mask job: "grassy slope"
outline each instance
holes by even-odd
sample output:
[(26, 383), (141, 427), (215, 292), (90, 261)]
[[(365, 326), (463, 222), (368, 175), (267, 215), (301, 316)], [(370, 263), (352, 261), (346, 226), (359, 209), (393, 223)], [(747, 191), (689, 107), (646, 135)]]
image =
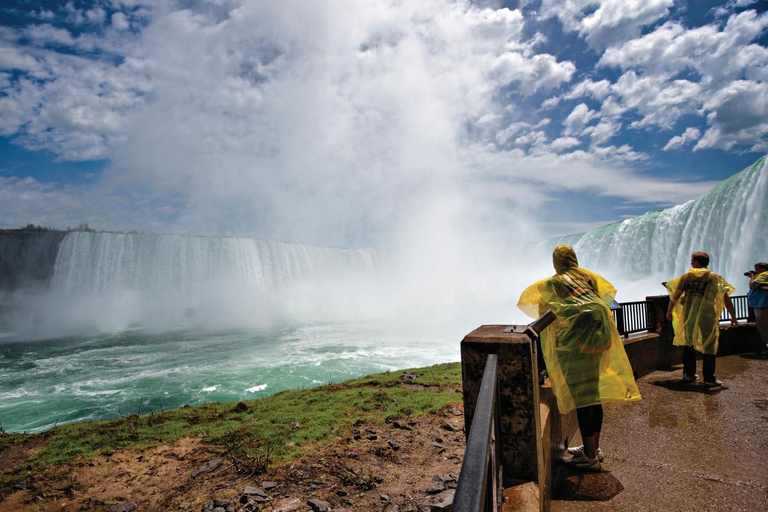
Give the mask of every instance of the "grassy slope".
[(59, 426), (40, 434), (0, 434), (0, 452), (22, 445), (36, 445), (27, 461), (15, 468), (14, 475), (7, 474), (0, 486), (8, 488), (29, 469), (39, 470), (58, 464), (80, 460), (124, 448), (141, 449), (172, 442), (184, 437), (205, 436), (207, 442), (221, 446), (229, 458), (244, 471), (257, 470), (269, 461), (290, 460), (319, 442), (326, 446), (340, 441), (348, 436), (357, 421), (379, 424), (389, 421), (401, 421), (437, 411), (449, 405), (462, 403), (460, 363), (450, 363), (424, 368), (370, 375), (362, 378), (315, 388), (284, 391), (267, 397), (235, 403), (213, 403), (104, 421), (96, 421)]

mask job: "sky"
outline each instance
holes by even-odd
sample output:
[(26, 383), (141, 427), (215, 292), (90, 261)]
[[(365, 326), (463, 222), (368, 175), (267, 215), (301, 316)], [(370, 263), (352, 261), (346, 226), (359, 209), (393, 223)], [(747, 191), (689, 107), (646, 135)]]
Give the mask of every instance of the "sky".
[(489, 236), (532, 239), (571, 233), (692, 200), (768, 152), (768, 2), (689, 0), (522, 0), (517, 2), (428, 0), (244, 0), (174, 1), (110, 0), (69, 2), (5, 0), (0, 7), (0, 227), (17, 227), (32, 223), (60, 229), (86, 223), (95, 229), (207, 235), (238, 235), (308, 244), (349, 247), (383, 247), (395, 240), (437, 236), (441, 229), (482, 230)]

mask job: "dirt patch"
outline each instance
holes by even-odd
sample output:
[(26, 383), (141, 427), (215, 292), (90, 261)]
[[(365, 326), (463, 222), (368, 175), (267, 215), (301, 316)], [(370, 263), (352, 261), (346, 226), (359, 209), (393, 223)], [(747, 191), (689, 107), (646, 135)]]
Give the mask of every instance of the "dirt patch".
[[(268, 497), (266, 502), (253, 506), (252, 510), (274, 510), (284, 507), (300, 511), (311, 510), (306, 501), (312, 499), (327, 501), (334, 510), (365, 511), (387, 510), (416, 511), (420, 502), (454, 486), (459, 472), (465, 447), (461, 407), (449, 407), (442, 412), (411, 421), (393, 422), (382, 427), (361, 423), (349, 437), (334, 445), (308, 447), (300, 459), (285, 463), (270, 465), (265, 473), (258, 475), (239, 475), (220, 447), (208, 445), (200, 438), (185, 438), (173, 444), (142, 451), (122, 450), (81, 463), (62, 465), (28, 477), (22, 487), (14, 489), (0, 501), (0, 511), (105, 510), (117, 504), (134, 502), (138, 511), (174, 510), (201, 511), (206, 503), (212, 500), (219, 504), (235, 501), (238, 509), (243, 506), (239, 501), (246, 486), (260, 487)], [(16, 468), (27, 457), (22, 453), (6, 453), (2, 451), (0, 461), (16, 462), (0, 468)], [(191, 477), (192, 471), (217, 458), (223, 458), (225, 462), (210, 472)]]

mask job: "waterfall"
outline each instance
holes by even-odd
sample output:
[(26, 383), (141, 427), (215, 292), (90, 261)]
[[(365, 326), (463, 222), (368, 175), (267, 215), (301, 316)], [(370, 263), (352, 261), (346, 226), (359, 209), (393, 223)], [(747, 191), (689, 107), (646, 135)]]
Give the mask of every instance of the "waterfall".
[(201, 293), (206, 285), (213, 281), (230, 280), (258, 292), (273, 293), (292, 285), (309, 281), (375, 276), (378, 254), (372, 250), (352, 250), (314, 247), (237, 237), (210, 237), (146, 234), (125, 234), (74, 232), (67, 235), (61, 243), (54, 269), (53, 288), (72, 293), (95, 292), (117, 288), (146, 291), (172, 291), (193, 295)]
[(377, 293), (385, 266), (378, 251), (315, 247), (238, 237), (209, 237), (176, 235), (69, 232), (59, 243), (49, 285), (36, 291), (14, 290), (6, 299), (7, 304), (0, 312), (0, 331), (11, 331), (19, 339), (35, 339), (140, 328), (151, 332), (166, 332), (170, 330), (229, 330), (270, 328), (294, 322), (340, 322), (375, 318), (379, 309)]
[[(719, 184), (706, 194), (687, 203), (596, 228), (578, 236), (565, 237), (553, 242), (573, 244), (583, 266), (602, 272), (611, 272), (626, 281), (645, 279), (656, 281), (666, 280), (684, 272), (689, 268), (690, 254), (695, 251), (708, 252), (712, 258), (710, 268), (723, 276), (738, 288), (740, 293), (746, 293), (746, 280), (742, 274), (753, 267), (754, 262), (768, 260), (768, 238), (765, 233), (768, 222), (768, 166), (765, 155), (752, 165)], [(663, 293), (659, 287), (654, 293)]]

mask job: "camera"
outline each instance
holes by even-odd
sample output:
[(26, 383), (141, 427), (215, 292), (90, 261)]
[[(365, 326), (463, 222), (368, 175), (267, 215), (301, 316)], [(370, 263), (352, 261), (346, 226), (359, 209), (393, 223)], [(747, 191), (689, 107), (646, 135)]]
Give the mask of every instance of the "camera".
[(755, 271), (754, 271), (751, 270), (744, 273), (744, 276), (749, 277), (755, 275)]

